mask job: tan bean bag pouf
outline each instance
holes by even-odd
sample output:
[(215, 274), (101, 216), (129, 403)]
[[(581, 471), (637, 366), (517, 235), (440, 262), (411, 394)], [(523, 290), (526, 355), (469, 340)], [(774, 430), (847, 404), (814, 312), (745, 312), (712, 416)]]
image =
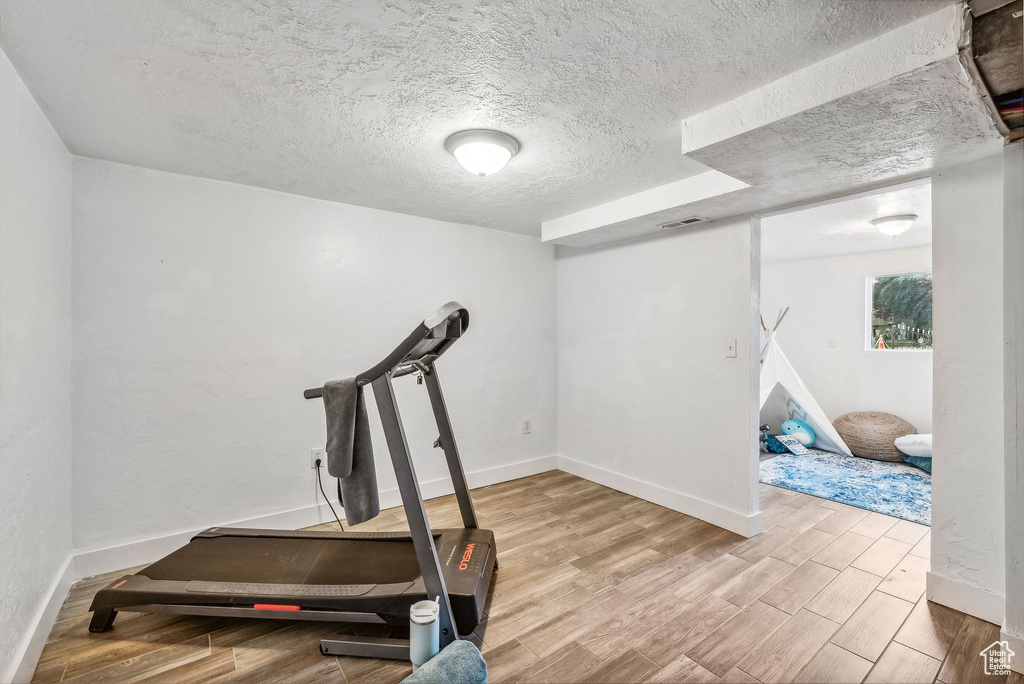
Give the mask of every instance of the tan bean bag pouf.
[(905, 435), (917, 433), (917, 429), (904, 419), (889, 413), (872, 411), (846, 413), (833, 422), (834, 427), (855, 456), (876, 460), (892, 462), (903, 462), (904, 455), (894, 445), (894, 440)]

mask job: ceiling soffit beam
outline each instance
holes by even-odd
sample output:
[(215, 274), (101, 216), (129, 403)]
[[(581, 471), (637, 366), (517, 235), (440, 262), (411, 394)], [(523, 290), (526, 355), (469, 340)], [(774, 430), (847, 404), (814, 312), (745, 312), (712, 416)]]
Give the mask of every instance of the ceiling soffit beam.
[(710, 170), (684, 179), (660, 186), (558, 218), (542, 222), (542, 242), (561, 240), (597, 228), (699, 201), (749, 187), (747, 183), (715, 170)]
[(660, 232), (663, 224), (696, 215), (712, 221), (725, 217), (757, 213), (924, 176), (935, 169), (996, 153), (1002, 142), (991, 115), (961, 61), (964, 50), (970, 50), (969, 19), (964, 4), (953, 5), (684, 121), (684, 150), (700, 144), (686, 156), (729, 178), (750, 185), (697, 199), (676, 196), (677, 205), (657, 210), (630, 197), (543, 223), (544, 241), (575, 247), (594, 246)]
[(748, 188), (596, 228), (557, 240), (557, 244), (585, 248), (662, 232), (661, 224), (696, 214), (713, 221), (728, 217), (763, 213), (810, 202), (928, 176), (936, 170), (997, 154), (1004, 144), (975, 88), (955, 55), (930, 65), (694, 152), (689, 158), (750, 184)]
[(1013, 2), (1015, 0), (970, 0), (969, 3), (972, 15), (976, 18), (991, 12)]
[(892, 79), (902, 74), (916, 70), (957, 54), (961, 46), (967, 42), (964, 4), (955, 4), (799, 70), (729, 101), (683, 120), (681, 126), (682, 135), (681, 152), (685, 154), (751, 131)]

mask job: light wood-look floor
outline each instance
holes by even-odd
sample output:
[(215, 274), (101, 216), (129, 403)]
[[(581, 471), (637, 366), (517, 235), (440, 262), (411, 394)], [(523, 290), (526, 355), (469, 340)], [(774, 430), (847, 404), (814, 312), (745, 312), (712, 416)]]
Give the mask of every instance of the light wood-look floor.
[[(557, 471), (473, 491), (481, 525), (496, 531), (500, 565), (488, 619), (476, 635), (488, 662), (491, 682), (893, 682), (996, 683), (1007, 679), (984, 676), (979, 652), (999, 636), (999, 627), (928, 602), (923, 598), (929, 550), (929, 528), (775, 487), (761, 486), (766, 532), (749, 540), (676, 512)], [(399, 682), (412, 668), (402, 663), (320, 656), (318, 640), (344, 631), (337, 625), (121, 613), (110, 632), (89, 635), (87, 610), (92, 594), (112, 578), (106, 575), (77, 583), (63, 607), (35, 674), (35, 682), (183, 682), (228, 681), (277, 682)], [(460, 526), (453, 497), (426, 503), (434, 527)], [(403, 511), (393, 508), (359, 529), (403, 529)]]

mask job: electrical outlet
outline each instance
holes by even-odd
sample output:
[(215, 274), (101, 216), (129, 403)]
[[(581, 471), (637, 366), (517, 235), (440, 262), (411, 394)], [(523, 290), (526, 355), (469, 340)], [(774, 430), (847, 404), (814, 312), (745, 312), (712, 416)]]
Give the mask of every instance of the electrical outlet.
[(725, 358), (737, 358), (737, 342), (736, 338), (726, 338), (725, 343)]
[(523, 420), (521, 429), (523, 434), (532, 434), (532, 420), (530, 419)]
[(317, 459), (320, 459), (322, 468), (326, 466), (326, 447), (317, 447), (311, 449), (311, 469), (315, 469), (317, 467), (316, 463)]

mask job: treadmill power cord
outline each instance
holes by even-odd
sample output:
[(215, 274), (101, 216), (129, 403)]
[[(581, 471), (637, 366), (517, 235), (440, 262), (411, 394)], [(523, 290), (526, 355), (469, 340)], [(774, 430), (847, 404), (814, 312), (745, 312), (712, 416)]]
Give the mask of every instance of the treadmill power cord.
[(344, 528), (336, 512), (326, 494), (322, 485), (320, 469), (321, 471), (321, 459), (317, 458), (315, 462), (318, 486), (325, 500), (328, 504), (338, 524), (341, 531), (344, 532)]

